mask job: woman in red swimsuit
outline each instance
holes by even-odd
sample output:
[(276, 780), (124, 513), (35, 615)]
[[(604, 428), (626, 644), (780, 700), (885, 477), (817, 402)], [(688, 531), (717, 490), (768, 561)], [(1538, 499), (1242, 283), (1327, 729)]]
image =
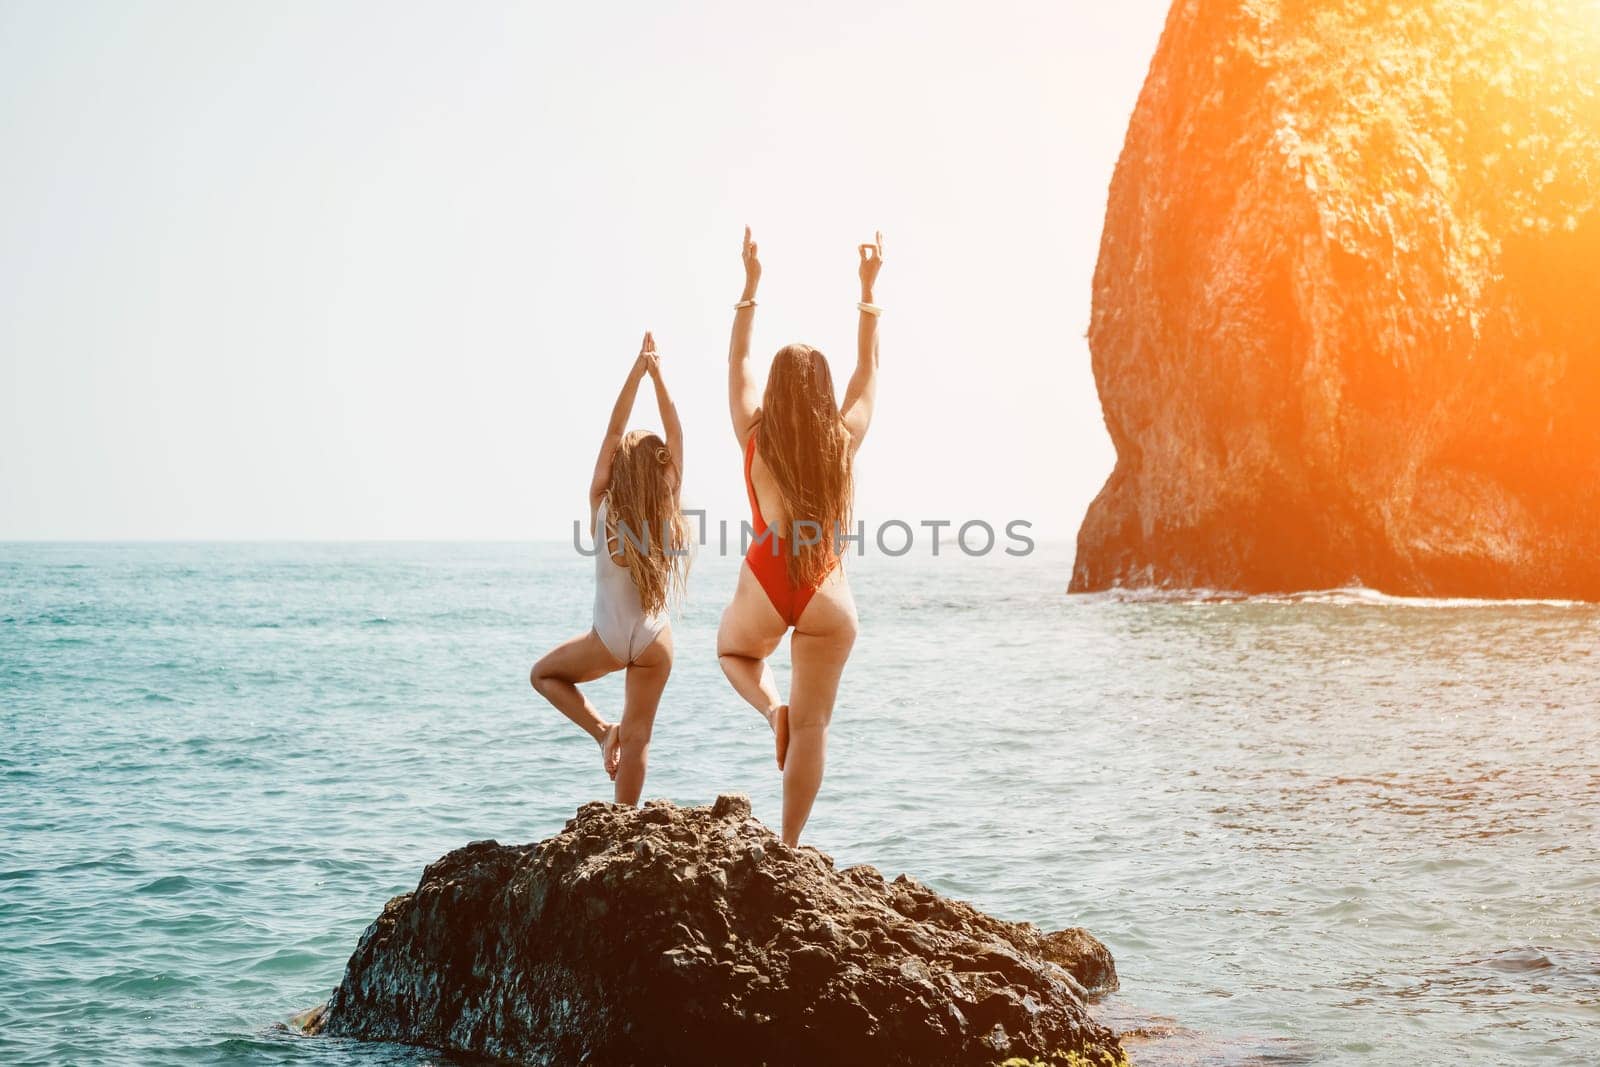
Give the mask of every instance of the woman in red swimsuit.
[[(830, 368), (822, 352), (803, 344), (788, 345), (775, 355), (762, 393), (751, 375), (749, 350), (760, 264), (747, 226), (742, 247), (746, 282), (735, 316), (729, 352), (729, 397), (733, 428), (742, 449), (755, 538), (746, 555), (732, 602), (722, 616), (717, 649), (723, 670), (738, 693), (765, 716), (774, 733), (778, 766), (783, 774), (782, 840), (797, 845), (823, 776), (827, 732), (841, 675), (857, 634), (857, 611), (835, 544), (836, 532), (849, 533), (853, 493), (852, 462), (872, 416), (878, 364), (878, 309), (872, 294), (882, 260), (882, 237), (859, 247), (861, 293), (857, 363), (840, 404), (836, 402)], [(767, 660), (792, 627), (790, 701), (781, 701)]]

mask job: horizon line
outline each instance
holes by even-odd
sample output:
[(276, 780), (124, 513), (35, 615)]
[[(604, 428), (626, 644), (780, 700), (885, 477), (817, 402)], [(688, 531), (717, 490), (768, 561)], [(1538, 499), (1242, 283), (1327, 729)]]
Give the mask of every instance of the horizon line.
[[(0, 545), (31, 545), (199, 544), (532, 544), (569, 545), (569, 541), (558, 538), (454, 537), (201, 537), (56, 537), (52, 538), (0, 538)], [(1076, 543), (1068, 540), (1033, 538), (1036, 545), (1063, 545)], [(941, 548), (947, 543), (941, 540)]]

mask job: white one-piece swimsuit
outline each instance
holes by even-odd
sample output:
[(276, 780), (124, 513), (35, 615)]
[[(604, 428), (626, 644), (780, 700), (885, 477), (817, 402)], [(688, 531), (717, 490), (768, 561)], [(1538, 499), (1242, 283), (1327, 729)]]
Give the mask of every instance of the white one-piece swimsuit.
[(594, 607), (594, 628), (604, 645), (621, 662), (629, 664), (649, 646), (669, 623), (668, 613), (648, 614), (643, 609), (640, 595), (628, 568), (615, 562), (612, 556), (614, 538), (607, 528), (607, 502), (603, 499), (597, 511), (596, 531), (603, 536), (604, 550), (597, 550), (596, 589)]

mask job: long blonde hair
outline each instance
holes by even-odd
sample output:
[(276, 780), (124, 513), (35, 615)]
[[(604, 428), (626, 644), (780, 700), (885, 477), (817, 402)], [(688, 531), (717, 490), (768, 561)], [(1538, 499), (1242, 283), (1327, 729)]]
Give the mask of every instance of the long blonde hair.
[(624, 435), (613, 458), (607, 501), (606, 529), (601, 532), (608, 547), (614, 543), (620, 551), (647, 614), (659, 613), (681, 601), (686, 587), (690, 533), (678, 502), (677, 488), (682, 479), (668, 448), (659, 436), (646, 430), (634, 430)]
[(797, 522), (814, 522), (821, 528), (821, 539), (815, 545), (789, 544), (785, 568), (794, 585), (817, 586), (832, 569), (837, 558), (834, 542), (835, 534), (849, 525), (853, 502), (852, 442), (836, 403), (830, 367), (822, 352), (805, 344), (791, 344), (776, 352), (767, 379), (757, 437), (760, 456), (776, 480), (793, 536)]

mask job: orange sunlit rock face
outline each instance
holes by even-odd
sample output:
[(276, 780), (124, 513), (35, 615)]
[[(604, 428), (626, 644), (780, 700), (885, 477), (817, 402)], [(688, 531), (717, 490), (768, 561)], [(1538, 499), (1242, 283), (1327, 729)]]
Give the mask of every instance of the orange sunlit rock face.
[(1265, 591), (1361, 584), (1401, 594), (1600, 598), (1600, 67), (1600, 5), (1588, 0), (1500, 2), (1178, 2), (1171, 12), (1112, 181), (1096, 277), (1090, 338), (1094, 370), (1118, 461), (1080, 530), (1073, 589), (1147, 585)]

